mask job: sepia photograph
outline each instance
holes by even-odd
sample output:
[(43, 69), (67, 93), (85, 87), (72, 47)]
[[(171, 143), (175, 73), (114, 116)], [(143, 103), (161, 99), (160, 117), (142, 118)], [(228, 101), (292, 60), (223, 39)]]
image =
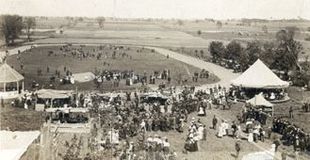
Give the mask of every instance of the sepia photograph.
[(310, 160), (310, 0), (0, 0), (0, 160)]

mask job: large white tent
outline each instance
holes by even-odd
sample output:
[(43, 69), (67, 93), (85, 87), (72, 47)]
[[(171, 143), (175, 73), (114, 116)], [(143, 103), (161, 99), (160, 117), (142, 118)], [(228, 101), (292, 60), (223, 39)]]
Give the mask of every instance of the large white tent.
[(282, 80), (276, 75), (259, 59), (256, 62), (243, 73), (237, 78), (235, 80), (231, 81), (233, 86), (237, 86), (245, 88), (259, 88), (270, 89), (281, 88), (285, 88), (289, 86), (288, 82)]

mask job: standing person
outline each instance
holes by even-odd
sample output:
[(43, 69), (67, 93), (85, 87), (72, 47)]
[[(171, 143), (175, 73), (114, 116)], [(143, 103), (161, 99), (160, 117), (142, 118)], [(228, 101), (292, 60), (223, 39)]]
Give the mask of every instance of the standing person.
[(214, 116), (212, 122), (212, 128), (215, 129), (216, 129), (217, 123), (218, 121), (215, 115)]
[(201, 140), (206, 141), (207, 135), (207, 130), (206, 125), (203, 125), (203, 139)]
[(235, 144), (235, 149), (236, 153), (235, 157), (236, 155), (236, 159), (238, 159), (241, 148), (240, 140), (237, 140)]
[(294, 118), (293, 115), (293, 108), (294, 107), (290, 106), (289, 111), (289, 116), (292, 120)]
[(275, 151), (276, 153), (278, 148), (281, 144), (281, 143), (279, 139), (280, 138), (275, 138), (277, 139), (273, 142), (275, 146)]
[(237, 126), (234, 120), (232, 123), (231, 129), (232, 127), (232, 137), (235, 138), (236, 136), (237, 128)]

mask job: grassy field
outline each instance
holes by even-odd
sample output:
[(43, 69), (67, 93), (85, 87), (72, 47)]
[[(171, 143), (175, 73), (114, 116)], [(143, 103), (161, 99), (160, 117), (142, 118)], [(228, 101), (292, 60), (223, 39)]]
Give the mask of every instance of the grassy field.
[[(71, 73), (91, 72), (95, 73), (95, 70), (111, 70), (128, 71), (132, 70), (137, 74), (143, 75), (145, 71), (148, 76), (156, 71), (160, 72), (168, 68), (171, 72), (172, 84), (178, 85), (177, 80), (187, 80), (188, 82), (183, 84), (196, 85), (208, 83), (213, 83), (219, 80), (216, 76), (212, 76), (208, 79), (199, 79), (198, 83), (192, 83), (191, 77), (193, 76), (194, 72), (200, 72), (200, 69), (191, 66), (186, 64), (150, 51), (144, 48), (140, 53), (136, 51), (140, 48), (130, 47), (130, 49), (116, 51), (116, 58), (111, 58), (114, 51), (107, 47), (103, 50), (101, 52), (107, 55), (99, 60), (94, 57), (90, 57), (80, 60), (69, 55), (65, 57), (61, 54), (60, 47), (50, 46), (52, 47), (40, 47), (27, 52), (20, 55), (20, 60), (17, 60), (17, 54), (8, 58), (8, 64), (12, 65), (16, 70), (25, 75), (25, 84), (26, 88), (30, 87), (33, 80), (42, 85), (48, 85), (50, 76), (53, 76), (56, 70), (60, 71), (61, 75), (65, 75), (64, 68), (65, 66)], [(95, 89), (95, 84), (92, 82), (88, 82), (84, 83), (78, 83), (75, 85), (57, 85), (57, 89), (75, 89), (75, 86), (82, 90), (90, 90)], [(137, 87), (136, 85), (129, 87), (125, 85), (125, 81), (122, 81), (120, 88), (111, 88), (112, 81), (104, 84), (104, 90), (127, 89)], [(93, 49), (98, 49), (98, 47), (92, 46), (87, 46), (83, 48), (84, 52), (96, 53), (100, 51), (93, 52)], [(48, 56), (48, 51), (53, 51), (56, 55)], [(37, 73), (38, 68), (42, 70), (42, 74), (40, 77)], [(130, 57), (121, 57), (120, 54), (125, 53)], [(24, 66), (23, 71), (20, 66), (22, 63)], [(161, 80), (158, 80), (156, 84), (160, 84)], [(47, 67), (49, 67), (49, 71), (47, 74)]]
[[(291, 101), (284, 103), (276, 104), (274, 108), (275, 116), (280, 117), (284, 117), (282, 118), (286, 119), (300, 127), (304, 129), (305, 132), (310, 133), (310, 127), (309, 123), (310, 119), (310, 113), (305, 113), (302, 109), (302, 102), (306, 101), (306, 97), (310, 97), (310, 91), (301, 91), (301, 89), (296, 87), (290, 87), (288, 90), (289, 95), (291, 99)], [(294, 113), (294, 118), (292, 119), (289, 118), (289, 108), (292, 106), (294, 110), (293, 115)]]
[(26, 110), (23, 108), (12, 107), (8, 105), (4, 106), (6, 107), (1, 107), (0, 112), (0, 126), (1, 130), (6, 130), (8, 129), (12, 131), (26, 131), (39, 130), (45, 119), (44, 113), (35, 111), (33, 110)]

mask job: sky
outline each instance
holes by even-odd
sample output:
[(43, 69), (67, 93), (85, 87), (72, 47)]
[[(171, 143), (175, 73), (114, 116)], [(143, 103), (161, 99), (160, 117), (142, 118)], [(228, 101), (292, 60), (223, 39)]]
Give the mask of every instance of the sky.
[(0, 0), (0, 14), (18, 14), (24, 16), (68, 16), (95, 17), (100, 16), (122, 18), (169, 18), (192, 19), (202, 19), (206, 18), (221, 19), (259, 18), (264, 19), (284, 19), (301, 18), (310, 19), (310, 0)]

